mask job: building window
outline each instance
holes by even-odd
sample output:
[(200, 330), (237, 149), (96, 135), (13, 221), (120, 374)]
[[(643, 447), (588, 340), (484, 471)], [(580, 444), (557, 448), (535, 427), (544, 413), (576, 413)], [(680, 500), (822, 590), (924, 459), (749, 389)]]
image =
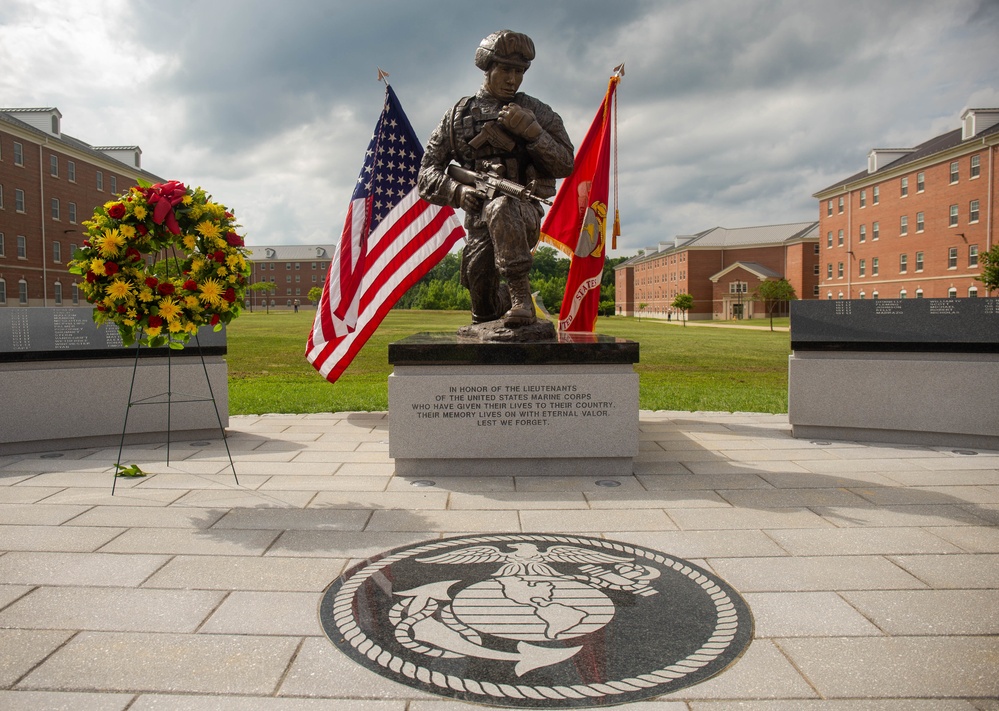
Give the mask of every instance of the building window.
[(922, 193), (925, 189), (925, 172), (921, 172), (917, 174), (917, 193)]
[(102, 171), (97, 170), (96, 173), (96, 187), (98, 191), (104, 191), (103, 175)]
[(26, 281), (22, 279), (18, 282), (19, 300), (19, 305), (28, 305), (28, 285)]
[(109, 179), (110, 179), (110, 192), (113, 194), (117, 194), (116, 180), (116, 176), (112, 175)]
[(879, 276), (879, 257), (873, 257), (871, 261), (871, 276)]
[(25, 213), (25, 195), (23, 190), (19, 189), (15, 189), (15, 210), (20, 213)]
[(957, 296), (957, 290), (955, 287), (951, 287), (948, 292), (948, 298), (956, 298)]
[(77, 220), (77, 207), (75, 203), (71, 202), (68, 205), (68, 218), (70, 223), (76, 224)]
[(844, 244), (844, 230), (842, 229), (841, 228), (838, 232), (837, 242), (838, 246), (843, 246)]
[(4, 234), (0, 232), (0, 257), (2, 257), (6, 256), (5, 253)]
[(831, 230), (827, 234), (827, 248), (832, 248), (833, 244), (833, 235)]
[(295, 268), (296, 270), (300, 270), (301, 266), (301, 263), (295, 263)]
[(907, 254), (901, 254), (899, 260), (899, 273), (907, 273), (907, 265), (908, 261), (907, 258)]
[(968, 292), (968, 298), (977, 298), (978, 296), (978, 290), (976, 286), (970, 286)]
[(74, 161), (67, 161), (67, 179), (71, 182), (76, 182), (76, 169)]
[(900, 216), (900, 235), (903, 236), (907, 235), (908, 231), (908, 220), (907, 216)]
[(949, 211), (949, 226), (953, 227), (958, 225), (958, 205), (951, 205)]
[(900, 290), (899, 297), (900, 299), (904, 299), (907, 298), (907, 290), (903, 288), (903, 289)]
[(57, 263), (61, 263), (62, 260), (61, 255), (61, 244), (57, 241), (53, 241), (52, 246), (53, 262)]
[(859, 225), (859, 242), (864, 243), (866, 240), (866, 225)]
[(51, 216), (53, 220), (60, 220), (60, 203), (58, 198), (52, 198), (50, 202), (51, 208)]
[(820, 268), (818, 264), (817, 264), (813, 266), (813, 274), (818, 277), (820, 274)]
[(859, 197), (859, 206), (862, 208), (866, 207), (866, 190), (861, 190)]
[(289, 271), (290, 271), (292, 267), (291, 268), (291, 263), (286, 263), (286, 270)]
[(953, 161), (950, 165), (950, 183), (953, 184), (959, 182), (959, 161)]
[(915, 293), (915, 297), (918, 299), (922, 299), (924, 297), (924, 293), (922, 289), (920, 288), (918, 289), (917, 289)]
[(905, 198), (908, 194), (908, 177), (901, 178), (900, 191), (900, 196)]
[(874, 186), (872, 190), (872, 204), (879, 205), (879, 192), (880, 194), (879, 186)]
[(860, 258), (858, 268), (858, 273), (860, 277), (866, 276), (866, 260)]
[(828, 263), (827, 266), (827, 279), (832, 279), (833, 270), (833, 266), (832, 263)]
[(13, 149), (14, 165), (19, 166), (24, 166), (23, 157), (23, 149), (22, 144), (18, 142), (13, 142)]
[(843, 262), (839, 262), (837, 268), (837, 277), (838, 279), (842, 279), (844, 275), (844, 264)]
[(820, 247), (818, 243), (816, 242), (813, 246), (813, 253), (817, 256), (820, 252)]
[(916, 230), (918, 234), (924, 231), (925, 224), (924, 219), (924, 212), (918, 212), (916, 216)]
[(977, 223), (979, 220), (979, 200), (972, 200), (969, 204), (969, 223)]
[(833, 202), (831, 199), (827, 201), (827, 216), (831, 216), (833, 213)]
[(0, 209), (3, 209), (3, 187), (1, 183), (0, 186)]
[(60, 282), (56, 282), (54, 285), (54, 300), (56, 305), (61, 305), (63, 301), (63, 297), (62, 286)]
[(79, 287), (75, 282), (71, 287), (71, 297), (73, 305), (79, 305)]
[(873, 293), (872, 291), (872, 299), (877, 300), (879, 297), (879, 293), (876, 289)]
[(0, 305), (6, 305), (6, 282), (0, 277)]
[(915, 253), (915, 272), (922, 272), (924, 264), (924, 253), (920, 251)]
[(956, 269), (958, 261), (958, 247), (951, 247), (948, 251), (948, 269)]
[(844, 212), (844, 198), (845, 197), (841, 196), (838, 199), (838, 213), (841, 214)]
[(979, 266), (978, 251), (978, 245), (969, 245), (969, 268), (976, 268)]
[(866, 292), (862, 290), (862, 291), (859, 292), (859, 298), (860, 300), (864, 300), (866, 297)]
[(59, 173), (58, 166), (58, 155), (50, 155), (50, 175), (53, 177), (58, 177)]
[(748, 282), (730, 282), (729, 287), (729, 293), (733, 294), (737, 294), (741, 293), (743, 294), (748, 293)]
[(879, 237), (879, 222), (872, 222), (872, 241), (878, 241)]
[(813, 286), (813, 296), (818, 297), (819, 295), (819, 287), (820, 286), (817, 285)]
[(27, 259), (26, 248), (26, 237), (23, 235), (17, 235), (17, 259)]
[(980, 176), (980, 156), (976, 155), (971, 157), (970, 162), (970, 178), (974, 179)]

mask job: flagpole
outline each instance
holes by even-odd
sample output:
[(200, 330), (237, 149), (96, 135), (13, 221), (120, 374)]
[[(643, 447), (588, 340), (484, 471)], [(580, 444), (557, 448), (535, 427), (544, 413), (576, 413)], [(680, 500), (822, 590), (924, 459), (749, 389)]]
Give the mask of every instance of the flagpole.
[(379, 67), (376, 67), (378, 73), (377, 77), (377, 81), (383, 82), (387, 88), (389, 85), (387, 78), (391, 75), (387, 72), (386, 72)]

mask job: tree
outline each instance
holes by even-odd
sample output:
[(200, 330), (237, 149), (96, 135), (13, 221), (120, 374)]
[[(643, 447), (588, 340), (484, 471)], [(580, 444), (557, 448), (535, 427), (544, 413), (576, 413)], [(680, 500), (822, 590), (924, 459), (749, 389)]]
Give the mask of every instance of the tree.
[[(264, 292), (265, 297), (264, 300), (266, 311), (269, 315), (269, 302), (266, 297), (267, 292), (276, 292), (277, 287), (276, 283), (264, 281), (265, 282), (258, 282), (248, 285), (248, 290), (255, 292)], [(252, 305), (253, 301), (251, 297), (251, 312), (252, 310)]]
[(992, 247), (989, 251), (979, 255), (979, 259), (982, 266), (981, 274), (977, 279), (983, 282), (988, 296), (994, 290), (999, 290), (999, 244)]
[(694, 301), (692, 295), (684, 293), (676, 296), (672, 303), (672, 307), (682, 311), (683, 326), (686, 327), (686, 312), (693, 307)]
[(638, 321), (642, 320), (640, 315), (648, 306), (649, 305), (645, 302), (640, 302), (638, 305), (639, 316)]
[(764, 301), (770, 318), (770, 330), (773, 331), (773, 319), (774, 311), (779, 304), (796, 300), (797, 298), (794, 288), (784, 277), (778, 280), (769, 280), (761, 282), (754, 291), (754, 295), (756, 299)]
[(318, 305), (322, 297), (323, 290), (321, 287), (315, 286), (310, 289), (307, 296), (313, 304)]

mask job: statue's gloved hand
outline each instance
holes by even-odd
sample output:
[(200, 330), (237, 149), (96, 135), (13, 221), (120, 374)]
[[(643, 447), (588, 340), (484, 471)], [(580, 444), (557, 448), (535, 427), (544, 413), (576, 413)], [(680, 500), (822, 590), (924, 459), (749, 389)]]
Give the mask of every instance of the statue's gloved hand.
[(486, 198), (485, 194), (470, 186), (461, 185), (459, 189), (459, 201), (460, 207), (468, 213), (477, 214), (481, 212)]
[(510, 131), (530, 141), (536, 140), (541, 134), (543, 130), (532, 111), (515, 104), (507, 104), (499, 113), (499, 123)]

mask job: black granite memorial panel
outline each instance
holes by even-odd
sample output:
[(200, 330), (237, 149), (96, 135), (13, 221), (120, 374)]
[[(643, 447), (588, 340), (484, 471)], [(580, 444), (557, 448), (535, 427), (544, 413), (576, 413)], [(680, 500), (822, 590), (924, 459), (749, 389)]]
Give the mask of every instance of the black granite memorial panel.
[(999, 353), (999, 299), (974, 298), (950, 299), (803, 300), (791, 302), (790, 329), (792, 350), (916, 352)]
[(495, 706), (539, 708), (598, 707), (652, 698), (701, 682), (726, 670), (746, 650), (753, 636), (753, 620), (747, 604), (734, 589), (707, 570), (665, 553), (611, 540), (579, 536), (510, 533), (474, 535), (425, 542), (389, 551), (364, 561), (335, 580), (322, 597), (318, 616), (329, 639), (350, 659), (387, 678), (438, 695)]
[[(125, 347), (116, 327), (112, 324), (105, 324), (99, 327), (92, 320), (92, 308), (55, 308), (34, 307), (0, 309), (0, 362), (16, 362), (100, 358), (136, 357), (136, 347)], [(140, 357), (222, 355), (226, 353), (226, 331), (215, 332), (210, 326), (199, 330), (197, 342), (192, 341), (182, 350), (171, 350), (166, 347), (138, 349)]]
[(392, 365), (553, 365), (576, 364), (631, 364), (639, 362), (639, 342), (599, 334), (559, 332), (557, 340), (522, 343), (488, 343), (464, 339), (453, 333), (419, 333), (389, 345), (388, 359)]

